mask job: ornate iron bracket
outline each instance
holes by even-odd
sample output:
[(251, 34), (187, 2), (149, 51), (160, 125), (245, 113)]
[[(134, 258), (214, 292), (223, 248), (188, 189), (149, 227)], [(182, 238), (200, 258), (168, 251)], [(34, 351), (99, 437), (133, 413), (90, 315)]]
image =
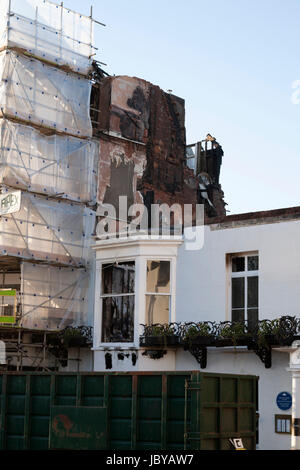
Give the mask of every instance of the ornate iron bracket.
[(190, 345), (187, 349), (193, 356), (197, 361), (202, 369), (206, 369), (207, 365), (207, 348), (202, 346), (194, 345)]
[(272, 350), (271, 346), (265, 346), (261, 347), (258, 347), (254, 348), (254, 351), (257, 356), (258, 356), (265, 366), (266, 369), (270, 369), (272, 366)]

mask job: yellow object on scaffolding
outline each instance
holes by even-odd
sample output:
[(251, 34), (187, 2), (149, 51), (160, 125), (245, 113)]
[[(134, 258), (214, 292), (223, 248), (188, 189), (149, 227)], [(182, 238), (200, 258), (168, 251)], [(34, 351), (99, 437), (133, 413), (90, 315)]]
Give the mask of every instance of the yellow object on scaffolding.
[[(13, 289), (0, 289), (0, 310), (2, 314), (0, 316), (0, 324), (7, 324), (12, 325), (16, 323), (17, 303), (17, 291)], [(4, 307), (9, 307), (12, 306), (12, 314), (7, 315), (3, 315)], [(14, 299), (13, 303), (10, 302), (6, 304), (4, 299), (8, 297), (10, 301), (12, 296)]]

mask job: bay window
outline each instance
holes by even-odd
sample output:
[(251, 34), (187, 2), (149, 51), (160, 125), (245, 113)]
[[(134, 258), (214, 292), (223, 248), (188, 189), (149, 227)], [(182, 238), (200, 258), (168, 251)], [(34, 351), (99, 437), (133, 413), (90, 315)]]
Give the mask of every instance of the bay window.
[(95, 289), (94, 342), (94, 351), (115, 350), (125, 350), (139, 347), (140, 338), (145, 324), (166, 324), (176, 321), (176, 307), (175, 303), (176, 281), (176, 263), (178, 247), (182, 244), (182, 237), (175, 236), (170, 238), (150, 237), (146, 234), (132, 238), (99, 240), (94, 247), (97, 257), (96, 266)]

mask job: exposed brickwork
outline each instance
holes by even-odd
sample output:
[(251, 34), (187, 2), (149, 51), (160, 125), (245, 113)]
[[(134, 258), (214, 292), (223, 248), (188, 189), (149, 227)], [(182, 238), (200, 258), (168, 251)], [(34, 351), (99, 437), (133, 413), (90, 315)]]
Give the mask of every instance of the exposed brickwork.
[[(195, 205), (200, 202), (204, 202), (199, 191), (199, 181), (194, 174), (186, 165), (185, 101), (168, 93), (146, 81), (133, 77), (105, 77), (101, 82), (100, 87), (99, 115), (98, 122), (94, 127), (94, 133), (100, 140), (100, 171), (98, 197), (99, 202), (106, 201), (107, 188), (109, 188), (109, 202), (115, 199), (113, 192), (117, 195), (123, 195), (125, 186), (111, 181), (112, 172), (111, 167), (120, 165), (120, 178), (128, 178), (123, 165), (133, 164), (133, 202), (149, 201), (159, 204), (166, 203), (170, 205), (175, 203)], [(209, 189), (211, 200), (216, 208), (214, 212), (207, 206), (207, 217), (214, 215), (225, 215), (225, 207), (221, 187), (213, 175), (219, 172), (218, 158), (223, 157), (219, 150), (219, 155), (212, 155), (208, 162), (211, 167), (212, 179), (213, 183)], [(116, 175), (115, 168), (112, 174)], [(129, 196), (126, 189), (125, 194)], [(115, 187), (111, 187), (112, 182)]]

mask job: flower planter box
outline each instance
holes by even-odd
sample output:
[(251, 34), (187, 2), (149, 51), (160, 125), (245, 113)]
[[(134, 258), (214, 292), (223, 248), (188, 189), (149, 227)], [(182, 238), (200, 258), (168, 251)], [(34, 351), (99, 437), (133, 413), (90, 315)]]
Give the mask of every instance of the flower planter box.
[(278, 344), (281, 346), (291, 346), (292, 342), (293, 344), (294, 338), (294, 337), (290, 338), (279, 338), (278, 340)]
[(178, 346), (179, 344), (179, 339), (177, 336), (173, 336), (169, 335), (171, 336), (153, 336), (141, 337), (140, 340), (140, 346), (145, 347), (161, 347), (174, 346)]
[(218, 338), (216, 341), (216, 347), (221, 347), (240, 346), (248, 346), (252, 344), (254, 340), (251, 336), (244, 335), (246, 336), (241, 336), (237, 338)]
[(277, 346), (280, 344), (279, 340), (277, 336), (272, 334), (265, 334), (267, 335), (257, 336), (256, 336), (255, 340), (257, 344), (262, 346), (263, 347), (264, 345), (269, 346)]
[(246, 335), (242, 337), (241, 337), (236, 340), (236, 345), (239, 346), (248, 346), (252, 344), (254, 340), (253, 339), (251, 336), (246, 336)]
[(197, 336), (197, 337), (189, 339), (184, 339), (182, 342), (183, 346), (188, 348), (190, 345), (205, 346), (210, 346), (214, 345), (215, 341), (216, 340), (212, 337), (206, 336)]

